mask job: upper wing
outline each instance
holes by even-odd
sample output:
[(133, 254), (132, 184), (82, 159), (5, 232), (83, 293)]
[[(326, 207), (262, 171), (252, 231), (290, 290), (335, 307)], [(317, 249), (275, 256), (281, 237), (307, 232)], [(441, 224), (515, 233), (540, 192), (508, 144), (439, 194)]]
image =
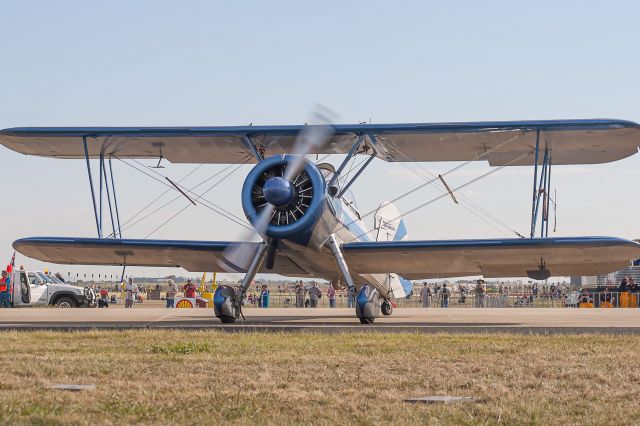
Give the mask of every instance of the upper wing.
[(512, 239), (428, 241), (356, 242), (342, 244), (347, 262), (352, 269), (358, 273), (375, 273), (396, 272), (410, 279), (481, 275), (488, 277), (520, 277), (529, 276), (528, 271), (536, 271), (542, 262), (553, 276), (587, 276), (603, 274), (618, 270), (629, 265), (631, 260), (640, 258), (640, 244), (624, 239), (609, 237), (582, 237), (576, 238)]
[[(347, 154), (357, 136), (364, 135), (367, 147), (375, 149), (377, 156), (387, 161), (403, 162), (426, 161), (451, 161), (484, 160), (493, 165), (532, 165), (535, 161), (533, 153), (538, 135), (541, 149), (548, 147), (551, 152), (553, 164), (586, 164), (610, 162), (627, 157), (635, 153), (640, 145), (640, 125), (629, 121), (602, 119), (586, 120), (561, 120), (458, 123), (333, 125), (335, 132), (328, 145), (310, 154)], [(161, 155), (173, 163), (234, 163), (255, 161), (246, 140), (247, 136), (268, 156), (292, 152), (296, 136), (304, 126), (273, 126), (142, 128), (15, 128), (0, 131), (0, 144), (24, 154), (63, 158), (84, 158), (83, 137), (87, 140), (89, 155), (94, 158), (101, 154), (123, 158), (157, 158)], [(542, 162), (542, 154), (537, 161)]]
[[(222, 255), (225, 249), (237, 243), (229, 242), (203, 241), (141, 240), (130, 239), (58, 238), (37, 237), (18, 240), (12, 245), (17, 251), (29, 257), (48, 262), (62, 264), (123, 266), (172, 267), (182, 267), (189, 271), (216, 271), (222, 268), (228, 272), (245, 272), (242, 268), (229, 264)], [(282, 254), (276, 254), (273, 270), (262, 270), (262, 272), (289, 275), (303, 276), (307, 273)]]

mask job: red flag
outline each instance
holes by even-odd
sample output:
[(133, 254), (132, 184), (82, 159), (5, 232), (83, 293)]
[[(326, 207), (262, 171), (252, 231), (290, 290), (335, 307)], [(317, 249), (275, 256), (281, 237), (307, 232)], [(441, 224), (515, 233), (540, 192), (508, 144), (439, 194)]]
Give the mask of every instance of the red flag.
[(7, 272), (10, 273), (11, 273), (15, 265), (15, 252), (14, 252), (9, 265), (7, 267)]

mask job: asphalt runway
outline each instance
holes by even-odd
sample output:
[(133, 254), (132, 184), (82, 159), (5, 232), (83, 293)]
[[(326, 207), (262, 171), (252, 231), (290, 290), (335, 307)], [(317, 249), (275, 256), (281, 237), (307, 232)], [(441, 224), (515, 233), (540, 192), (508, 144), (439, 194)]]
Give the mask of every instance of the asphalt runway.
[(260, 331), (289, 332), (311, 331), (328, 333), (345, 332), (411, 332), (432, 333), (449, 332), (466, 333), (495, 332), (552, 334), (557, 333), (575, 333), (640, 334), (640, 311), (636, 309), (545, 309), (541, 308), (465, 309), (442, 309), (438, 308), (422, 309), (396, 309), (392, 316), (377, 318), (374, 325), (360, 325), (353, 309), (331, 309), (327, 308), (309, 309), (261, 309), (251, 308), (245, 309), (246, 320), (241, 319), (233, 325), (223, 325), (214, 317), (212, 309), (173, 309), (136, 307), (127, 311), (118, 305), (105, 309), (75, 309), (41, 308), (0, 309), (0, 330), (72, 330), (105, 329), (213, 329), (234, 332)]

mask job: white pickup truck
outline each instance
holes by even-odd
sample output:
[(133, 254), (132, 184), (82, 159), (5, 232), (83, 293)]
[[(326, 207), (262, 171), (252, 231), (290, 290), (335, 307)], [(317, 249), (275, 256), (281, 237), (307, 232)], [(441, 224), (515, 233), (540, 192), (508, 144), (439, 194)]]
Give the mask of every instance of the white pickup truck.
[(54, 276), (50, 276), (41, 272), (33, 271), (17, 270), (12, 272), (11, 277), (11, 297), (14, 307), (48, 305), (64, 308), (79, 307), (96, 307), (96, 296), (94, 291), (87, 287), (83, 287), (67, 284), (61, 281)]

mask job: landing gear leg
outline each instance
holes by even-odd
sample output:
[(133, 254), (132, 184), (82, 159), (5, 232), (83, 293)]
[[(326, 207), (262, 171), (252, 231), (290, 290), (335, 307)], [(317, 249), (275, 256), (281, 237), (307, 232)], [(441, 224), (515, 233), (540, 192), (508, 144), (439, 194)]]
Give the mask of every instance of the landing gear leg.
[(346, 282), (348, 287), (349, 295), (351, 297), (355, 296), (355, 284), (349, 270), (339, 245), (336, 239), (334, 234), (331, 234), (328, 241), (331, 250), (335, 258), (340, 271)]
[(378, 291), (374, 288), (367, 285), (361, 287), (356, 297), (355, 292), (355, 284), (349, 270), (346, 262), (334, 234), (329, 237), (329, 246), (335, 258), (339, 268), (348, 286), (349, 297), (355, 296), (356, 314), (362, 324), (372, 324), (380, 312), (380, 305)]
[(268, 244), (263, 242), (258, 247), (255, 255), (244, 277), (240, 288), (237, 292), (233, 287), (223, 285), (218, 287), (214, 294), (214, 310), (216, 317), (220, 318), (222, 323), (234, 323), (242, 314), (242, 302), (250, 285), (258, 271), (264, 262), (268, 251)]

